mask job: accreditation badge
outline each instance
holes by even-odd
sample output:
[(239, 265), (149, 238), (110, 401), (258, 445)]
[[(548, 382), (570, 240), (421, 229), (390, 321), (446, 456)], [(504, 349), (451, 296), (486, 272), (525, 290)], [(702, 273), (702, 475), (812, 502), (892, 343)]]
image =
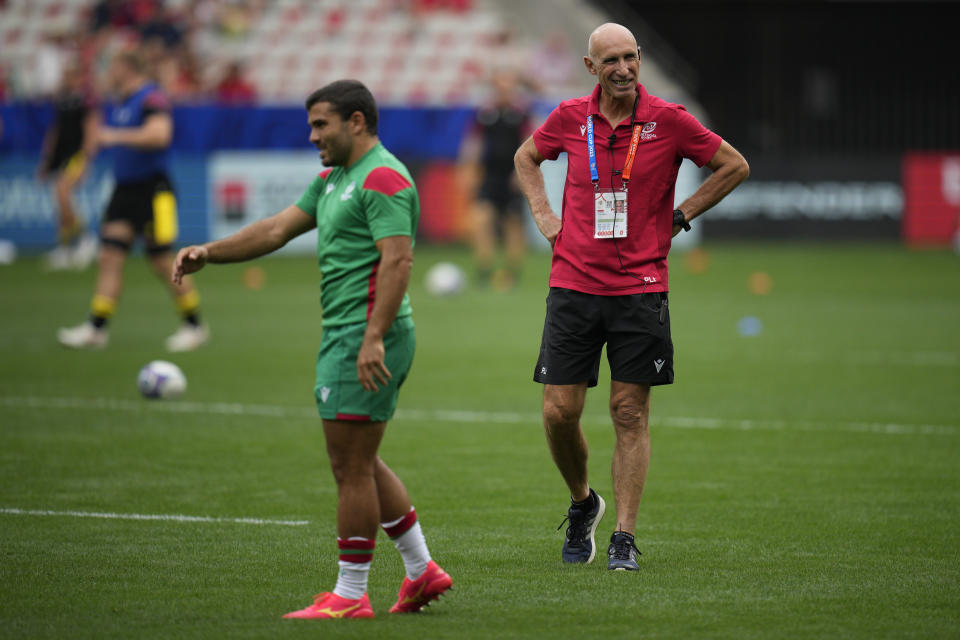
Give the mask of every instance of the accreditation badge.
[(595, 228), (594, 239), (623, 238), (627, 236), (627, 223), (628, 219), (627, 200), (627, 192), (623, 190), (596, 190), (595, 195)]

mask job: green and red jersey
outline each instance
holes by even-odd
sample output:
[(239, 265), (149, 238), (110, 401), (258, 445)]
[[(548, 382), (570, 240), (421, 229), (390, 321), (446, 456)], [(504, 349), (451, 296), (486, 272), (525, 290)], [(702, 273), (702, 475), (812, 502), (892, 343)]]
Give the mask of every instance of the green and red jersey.
[[(375, 244), (380, 239), (393, 236), (410, 236), (413, 243), (419, 216), (419, 198), (409, 170), (379, 142), (350, 167), (327, 168), (316, 177), (296, 205), (309, 215), (315, 216), (318, 232), (318, 261), (322, 276), (321, 300), (324, 327), (337, 326), (368, 321), (376, 296), (376, 279), (381, 256)], [(410, 316), (413, 311), (406, 293), (396, 317)]]

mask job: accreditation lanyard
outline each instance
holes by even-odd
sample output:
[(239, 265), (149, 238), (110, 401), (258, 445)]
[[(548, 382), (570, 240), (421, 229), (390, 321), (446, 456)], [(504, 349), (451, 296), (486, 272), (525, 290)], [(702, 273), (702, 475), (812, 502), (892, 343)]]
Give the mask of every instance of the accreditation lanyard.
[[(642, 123), (634, 123), (631, 115), (632, 135), (626, 160), (621, 175), (622, 190), (626, 192), (630, 179), (642, 128)], [(587, 115), (587, 134), (588, 156), (591, 176), (591, 180), (594, 186), (595, 191), (599, 190), (599, 177), (595, 147), (593, 119), (593, 115)]]

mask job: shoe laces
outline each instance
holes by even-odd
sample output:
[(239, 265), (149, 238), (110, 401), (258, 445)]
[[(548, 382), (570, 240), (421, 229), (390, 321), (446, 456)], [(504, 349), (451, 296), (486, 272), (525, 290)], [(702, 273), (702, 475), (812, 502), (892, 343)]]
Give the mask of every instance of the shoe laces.
[(578, 509), (571, 508), (556, 530), (560, 530), (565, 524), (569, 522), (569, 526), (567, 530), (566, 535), (569, 544), (573, 546), (582, 545), (586, 537), (587, 523), (587, 514)]
[(611, 557), (618, 559), (627, 560), (631, 559), (631, 550), (635, 552), (638, 556), (642, 555), (635, 545), (634, 541), (627, 537), (622, 536), (614, 536), (610, 544), (610, 549), (608, 552)]

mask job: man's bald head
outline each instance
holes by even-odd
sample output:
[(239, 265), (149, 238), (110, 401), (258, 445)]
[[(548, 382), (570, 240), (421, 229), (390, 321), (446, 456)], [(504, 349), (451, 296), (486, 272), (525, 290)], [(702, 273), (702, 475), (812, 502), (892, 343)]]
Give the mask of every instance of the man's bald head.
[(637, 43), (635, 38), (631, 31), (624, 26), (616, 23), (606, 23), (599, 26), (590, 34), (588, 42), (588, 56), (593, 59), (597, 57), (601, 51), (608, 47), (615, 47), (628, 46), (636, 51)]
[(596, 76), (601, 90), (601, 101), (612, 100), (617, 103), (632, 105), (637, 93), (636, 87), (640, 63), (640, 54), (636, 40), (630, 30), (620, 24), (606, 23), (598, 27), (591, 33), (588, 43), (588, 55), (584, 57), (585, 68), (592, 74)]

